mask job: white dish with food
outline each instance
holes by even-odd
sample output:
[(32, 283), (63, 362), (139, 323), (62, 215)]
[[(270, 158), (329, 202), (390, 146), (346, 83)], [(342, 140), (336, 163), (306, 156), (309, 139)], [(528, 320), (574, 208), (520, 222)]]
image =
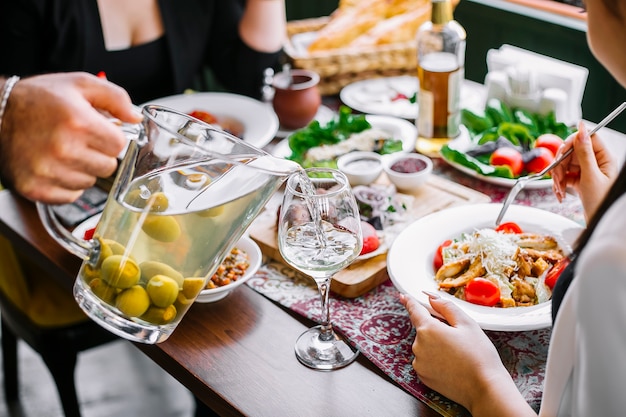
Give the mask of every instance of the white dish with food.
[(417, 78), (412, 76), (399, 76), (395, 77), (386, 77), (363, 80), (352, 83), (344, 87), (340, 93), (340, 98), (343, 103), (355, 110), (365, 113), (392, 116), (413, 120), (417, 117), (418, 111), (418, 104), (412, 98), (416, 96), (419, 84)]
[[(366, 119), (370, 124), (373, 129), (379, 129), (388, 133), (389, 137), (402, 141), (402, 152), (410, 152), (414, 150), (417, 136), (417, 130), (414, 124), (400, 118), (388, 116), (371, 115), (367, 114)], [(271, 153), (275, 156), (286, 158), (290, 156), (292, 152), (289, 146), (289, 136), (275, 145)]]
[(233, 290), (244, 283), (254, 275), (262, 264), (262, 253), (258, 245), (249, 237), (244, 234), (234, 246), (247, 254), (248, 260), (248, 267), (243, 275), (236, 280), (227, 285), (222, 286), (211, 289), (203, 289), (198, 296), (195, 301), (199, 303), (208, 303), (218, 301), (224, 298)]
[[(440, 290), (434, 276), (433, 259), (438, 246), (447, 239), (455, 239), (463, 233), (470, 233), (478, 229), (494, 227), (496, 218), (501, 208), (501, 204), (474, 204), (455, 207), (437, 212), (421, 218), (413, 223), (397, 236), (392, 245), (387, 256), (387, 268), (391, 279), (398, 290), (415, 298), (433, 313), (427, 296), (423, 291), (433, 292), (454, 302), (479, 324), (484, 330), (505, 331), (523, 331), (551, 327), (551, 300), (533, 306), (521, 307), (488, 307), (470, 303)], [(566, 254), (570, 254), (574, 242), (583, 229), (581, 225), (560, 215), (528, 206), (512, 205), (508, 210), (503, 222), (515, 222), (526, 232), (545, 234), (554, 236)]]
[(215, 116), (219, 123), (222, 118), (230, 123), (242, 125), (240, 137), (248, 143), (258, 148), (262, 148), (274, 138), (279, 127), (278, 119), (273, 109), (265, 103), (246, 96), (229, 93), (204, 92), (175, 95), (156, 99), (143, 104), (158, 104), (188, 114), (194, 111), (203, 111)]
[[(442, 156), (442, 160), (461, 172), (489, 183), (510, 188), (515, 185), (516, 179), (484, 175), (474, 170), (455, 161), (446, 158)], [(461, 133), (458, 137), (449, 142), (448, 146), (452, 149), (465, 153), (473, 146), (467, 129), (462, 125)], [(550, 188), (552, 185), (552, 179), (541, 179), (527, 183), (524, 189), (541, 189)]]

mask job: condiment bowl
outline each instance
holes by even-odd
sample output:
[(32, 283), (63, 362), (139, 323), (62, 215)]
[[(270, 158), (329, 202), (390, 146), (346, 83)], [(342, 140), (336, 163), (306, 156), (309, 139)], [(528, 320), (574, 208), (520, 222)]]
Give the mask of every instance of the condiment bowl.
[(399, 191), (413, 191), (422, 186), (428, 179), (432, 172), (433, 166), (432, 160), (428, 157), (418, 153), (395, 153), (382, 156), (383, 168), (389, 179), (396, 187)]
[(248, 256), (248, 261), (249, 265), (244, 274), (235, 281), (231, 282), (230, 284), (211, 289), (203, 289), (197, 297), (195, 302), (200, 303), (208, 303), (217, 301), (222, 299), (228, 295), (233, 290), (244, 283), (254, 275), (261, 265), (262, 259), (262, 254), (258, 245), (249, 237), (244, 235), (234, 246), (245, 252)]
[(347, 176), (351, 186), (364, 185), (369, 185), (376, 181), (381, 174), (383, 169), (383, 165), (381, 155), (375, 152), (365, 151), (353, 151), (339, 157), (337, 161), (337, 168)]

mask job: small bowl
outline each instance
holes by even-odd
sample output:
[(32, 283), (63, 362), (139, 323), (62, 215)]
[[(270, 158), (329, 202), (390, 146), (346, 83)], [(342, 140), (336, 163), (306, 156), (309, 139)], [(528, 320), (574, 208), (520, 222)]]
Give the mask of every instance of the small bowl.
[[(432, 160), (426, 156), (416, 153), (395, 153), (382, 156), (383, 168), (389, 179), (396, 187), (399, 191), (412, 191), (416, 190), (420, 187), (428, 180), (433, 168)], [(399, 169), (398, 165), (403, 168)]]
[(235, 281), (227, 285), (211, 289), (203, 289), (194, 301), (200, 303), (208, 303), (217, 301), (222, 299), (228, 295), (233, 290), (244, 283), (256, 273), (260, 266), (262, 261), (262, 254), (258, 245), (248, 236), (243, 236), (235, 245), (235, 246), (248, 254), (248, 258), (249, 266), (244, 275)]
[(352, 186), (363, 185), (369, 185), (376, 181), (383, 171), (383, 165), (381, 155), (375, 152), (363, 151), (353, 151), (339, 157), (337, 161), (337, 168), (345, 174)]

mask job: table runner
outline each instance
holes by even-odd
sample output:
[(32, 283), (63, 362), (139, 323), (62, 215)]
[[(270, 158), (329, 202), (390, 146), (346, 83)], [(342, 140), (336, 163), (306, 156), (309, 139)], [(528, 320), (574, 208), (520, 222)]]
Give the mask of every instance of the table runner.
[[(330, 306), (332, 323), (336, 329), (345, 335), (351, 344), (394, 381), (407, 391), (446, 417), (470, 416), (465, 409), (422, 384), (418, 379), (411, 365), (413, 357), (411, 347), (415, 334), (406, 311), (399, 301), (399, 293), (388, 279), (377, 287), (364, 295), (353, 299), (344, 298), (331, 294)], [(503, 361), (525, 398), (534, 409), (538, 410), (541, 396), (550, 329), (523, 332), (486, 332), (499, 351)], [(247, 285), (272, 300), (307, 318), (318, 322), (321, 310), (320, 298), (313, 280), (278, 262), (267, 260)], [(299, 335), (294, 334), (294, 345)]]
[[(349, 299), (331, 294), (330, 306), (333, 325), (365, 356), (397, 384), (445, 417), (469, 416), (469, 412), (461, 406), (432, 390), (419, 381), (411, 365), (413, 357), (411, 349), (415, 334), (407, 313), (398, 298), (399, 293), (389, 279), (360, 297)], [(539, 410), (551, 328), (520, 332), (504, 332), (486, 331), (487, 336), (491, 339), (522, 395), (535, 410)], [(318, 322), (320, 313), (320, 298), (313, 280), (285, 265), (266, 258), (263, 266), (246, 284), (268, 298), (311, 320)], [(558, 213), (584, 225), (584, 217), (582, 207), (578, 198), (574, 196), (568, 196), (563, 203), (558, 203), (550, 188), (531, 190), (522, 190), (514, 204), (527, 205)], [(501, 202), (510, 189), (482, 181), (459, 172), (439, 160), (435, 160), (434, 173), (489, 195), (493, 202)], [(294, 335), (294, 345), (298, 335)]]

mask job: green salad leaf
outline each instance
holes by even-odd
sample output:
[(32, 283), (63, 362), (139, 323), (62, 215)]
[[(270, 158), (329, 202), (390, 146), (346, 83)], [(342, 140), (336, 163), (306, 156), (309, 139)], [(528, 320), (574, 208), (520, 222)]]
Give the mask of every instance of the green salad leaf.
[[(338, 117), (330, 121), (324, 125), (315, 120), (310, 123), (306, 127), (295, 132), (289, 136), (288, 142), (292, 153), (287, 159), (293, 160), (306, 168), (313, 166), (322, 167), (329, 167), (336, 168), (336, 160), (320, 161), (311, 161), (306, 159), (306, 155), (309, 150), (316, 147), (324, 145), (333, 145), (345, 140), (354, 134), (359, 133), (372, 128), (371, 124), (367, 121), (365, 114), (353, 114), (351, 108), (342, 105), (339, 109)], [(401, 140), (385, 140), (381, 147), (374, 150), (382, 154), (398, 152), (402, 150), (403, 145)]]

